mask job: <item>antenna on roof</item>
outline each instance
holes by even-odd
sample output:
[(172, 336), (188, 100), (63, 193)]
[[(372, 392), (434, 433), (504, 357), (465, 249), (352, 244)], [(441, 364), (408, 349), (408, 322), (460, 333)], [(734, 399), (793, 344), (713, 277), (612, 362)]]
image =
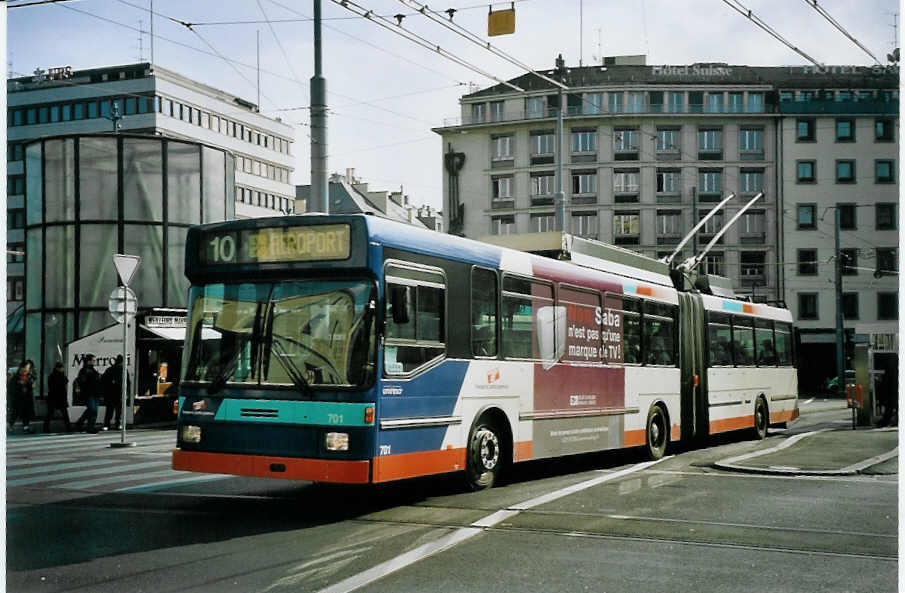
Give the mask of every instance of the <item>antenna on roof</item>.
[(740, 217), (759, 199), (764, 196), (762, 191), (756, 195), (732, 217), (724, 227), (717, 233), (714, 236), (701, 253), (695, 256), (690, 257), (677, 267), (685, 272), (691, 272), (699, 265), (717, 242)]
[(735, 197), (735, 193), (731, 193), (720, 202), (703, 217), (686, 235), (679, 243), (671, 254), (660, 260), (672, 267), (672, 262), (691, 238), (726, 204)]

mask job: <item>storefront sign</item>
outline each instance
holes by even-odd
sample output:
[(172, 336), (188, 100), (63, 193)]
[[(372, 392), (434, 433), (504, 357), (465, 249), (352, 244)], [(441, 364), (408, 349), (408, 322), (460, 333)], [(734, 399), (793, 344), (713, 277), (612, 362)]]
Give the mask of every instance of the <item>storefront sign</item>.
[(182, 328), (186, 327), (186, 316), (154, 316), (148, 315), (144, 321), (144, 325), (148, 327), (173, 328)]

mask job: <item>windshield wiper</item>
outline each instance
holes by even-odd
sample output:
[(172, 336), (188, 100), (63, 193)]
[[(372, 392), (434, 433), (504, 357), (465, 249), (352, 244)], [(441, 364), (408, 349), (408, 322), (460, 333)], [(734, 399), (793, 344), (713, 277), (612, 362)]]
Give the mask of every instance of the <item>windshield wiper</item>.
[(309, 383), (305, 378), (302, 372), (295, 364), (285, 349), (279, 341), (279, 337), (275, 341), (272, 332), (268, 337), (265, 348), (268, 362), (273, 355), (271, 351), (275, 352), (275, 358), (292, 380), (294, 385), (306, 396), (310, 398), (315, 397)]
[(217, 376), (213, 379), (207, 389), (208, 394), (212, 395), (220, 391), (226, 384), (237, 368), (239, 360), (238, 353), (238, 349), (236, 349), (233, 356), (221, 369)]

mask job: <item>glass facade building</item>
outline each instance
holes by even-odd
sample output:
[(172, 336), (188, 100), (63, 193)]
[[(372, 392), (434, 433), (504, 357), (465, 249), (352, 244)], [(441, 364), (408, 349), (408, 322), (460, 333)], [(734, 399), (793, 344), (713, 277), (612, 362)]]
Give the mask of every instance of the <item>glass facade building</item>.
[(141, 263), (130, 284), (138, 299), (140, 311), (155, 308), (185, 308), (188, 284), (184, 274), (185, 238), (189, 225), (235, 219), (234, 180), (234, 157), (222, 149), (160, 136), (121, 135), (72, 135), (43, 138), (25, 145), (26, 212), (25, 231), (26, 258), (25, 323), (25, 355), (39, 367), (42, 382), (68, 343), (114, 323), (107, 309), (109, 295), (119, 283), (112, 258), (116, 252), (141, 256)]

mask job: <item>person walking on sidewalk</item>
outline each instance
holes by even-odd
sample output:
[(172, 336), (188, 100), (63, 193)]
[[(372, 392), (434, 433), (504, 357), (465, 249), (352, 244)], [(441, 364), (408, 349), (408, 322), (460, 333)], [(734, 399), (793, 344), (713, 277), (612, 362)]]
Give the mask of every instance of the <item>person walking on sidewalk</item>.
[(8, 421), (9, 431), (13, 430), (16, 420), (21, 417), (23, 424), (23, 432), (30, 433), (31, 429), (29, 425), (34, 414), (33, 395), (33, 386), (35, 381), (34, 364), (30, 359), (21, 363), (13, 377), (9, 380), (7, 393), (10, 406)]
[(57, 362), (53, 370), (48, 377), (48, 387), (47, 410), (44, 422), (43, 429), (45, 433), (50, 432), (50, 423), (56, 410), (60, 410), (65, 426), (66, 432), (71, 432), (71, 426), (68, 411), (68, 406), (66, 389), (68, 380), (63, 370), (63, 362)]
[[(118, 355), (113, 366), (110, 367), (103, 373), (101, 381), (103, 386), (105, 410), (103, 426), (103, 430), (109, 430), (115, 410), (115, 418), (117, 430), (121, 428), (122, 394), (123, 355)], [(130, 380), (127, 375), (127, 392), (130, 385)]]
[(83, 366), (76, 379), (80, 392), (85, 397), (86, 405), (85, 410), (76, 423), (76, 430), (81, 431), (83, 425), (87, 422), (87, 427), (86, 431), (90, 433), (97, 433), (98, 431), (95, 425), (98, 412), (98, 398), (101, 387), (101, 376), (94, 367), (95, 363), (95, 357), (92, 353), (85, 356)]

